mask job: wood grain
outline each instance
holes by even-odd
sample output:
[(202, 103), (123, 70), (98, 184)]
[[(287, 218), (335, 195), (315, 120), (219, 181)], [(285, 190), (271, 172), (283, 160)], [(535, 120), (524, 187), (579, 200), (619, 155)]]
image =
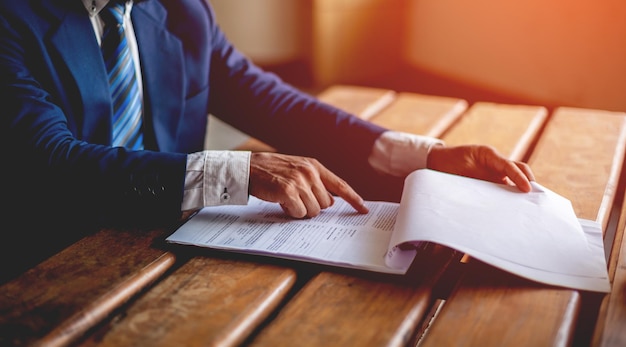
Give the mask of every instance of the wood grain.
[(396, 96), (396, 92), (388, 89), (350, 85), (334, 85), (317, 94), (317, 98), (324, 102), (332, 105), (355, 115), (363, 119), (369, 119), (378, 114), (384, 109), (393, 103)]
[(116, 308), (126, 302), (165, 273), (174, 263), (175, 257), (166, 251), (152, 245), (166, 234), (165, 230), (143, 231), (119, 231), (106, 229), (83, 239), (25, 273), (20, 277), (0, 287), (0, 345), (30, 345), (40, 341), (52, 345), (64, 345), (76, 339), (109, 315)]
[(572, 340), (581, 298), (578, 292), (536, 284), (511, 275), (474, 260), (467, 265), (469, 267), (459, 287), (445, 303), (424, 337), (420, 342), (419, 347), (428, 346), (569, 346)]
[(276, 318), (251, 341), (250, 346), (291, 346), (296, 345), (304, 347), (329, 346), (405, 346), (413, 340), (420, 324), (429, 311), (429, 307), (434, 299), (433, 292), (436, 285), (441, 279), (448, 265), (453, 262), (458, 262), (460, 255), (444, 247), (429, 244), (419, 255), (412, 269), (403, 277), (390, 277), (365, 274), (322, 272), (311, 280), (307, 284), (285, 307)]
[(626, 332), (624, 328), (626, 325), (626, 298), (624, 293), (626, 293), (626, 244), (622, 238), (620, 254), (617, 263), (616, 271), (614, 274), (612, 285), (612, 292), (606, 297), (606, 305), (600, 310), (599, 317), (599, 322), (598, 326), (600, 330), (599, 337), (600, 340), (596, 346), (626, 346)]
[(514, 160), (522, 160), (538, 136), (547, 119), (548, 113), (546, 108), (541, 106), (513, 105), (479, 102), (473, 104), (458, 123), (446, 133), (445, 138), (446, 144), (450, 146), (478, 143), (494, 147), (504, 156)]
[[(11, 282), (0, 286), (0, 345), (161, 346), (294, 346), (405, 346), (417, 343), (421, 346), (563, 346), (585, 344), (585, 340), (575, 340), (578, 332), (595, 323), (592, 346), (625, 346), (626, 293), (626, 208), (622, 203), (623, 187), (618, 191), (626, 144), (626, 117), (625, 113), (560, 107), (551, 115), (541, 106), (476, 103), (467, 110), (467, 102), (460, 99), (396, 92), (384, 89), (350, 86), (335, 86), (321, 93), (320, 99), (391, 129), (444, 138), (448, 145), (479, 143), (495, 147), (500, 153), (516, 160), (528, 159), (539, 183), (570, 199), (580, 218), (594, 219), (601, 223), (606, 233), (611, 224), (611, 210), (619, 212), (609, 268), (614, 290), (602, 300), (597, 321), (580, 319), (581, 313), (589, 312), (582, 292), (536, 284), (471, 259), (466, 265), (458, 262), (463, 255), (441, 246), (426, 243), (407, 276), (392, 276), (356, 271), (300, 266), (291, 262), (269, 261), (211, 251), (174, 251), (162, 243), (171, 230), (103, 230), (76, 243)], [(252, 138), (242, 149), (274, 150)]]
[(557, 108), (546, 131), (529, 161), (534, 171), (538, 182), (571, 200), (577, 217), (599, 221), (606, 230), (610, 212), (614, 203), (626, 146), (626, 114), (622, 113), (597, 110), (570, 108)]
[(196, 256), (178, 269), (123, 311), (109, 324), (83, 342), (83, 346), (234, 346), (241, 344), (276, 308), (289, 292), (296, 280), (295, 271), (287, 268), (258, 263), (213, 257)]
[[(476, 261), (471, 261), (472, 270), (465, 275), (457, 288), (448, 299), (419, 346), (440, 346), (452, 341), (463, 341), (468, 345), (493, 346), (567, 346), (573, 342), (578, 322), (578, 313), (582, 308), (581, 294), (573, 290), (547, 287), (521, 280), (486, 266)], [(622, 165), (624, 145), (624, 116), (591, 110), (558, 109), (553, 115), (539, 139), (529, 160), (538, 182), (570, 199), (579, 217), (595, 219), (603, 223), (608, 217), (606, 210), (614, 201), (614, 191), (619, 179), (619, 169)]]
[[(232, 262), (199, 256), (193, 258), (131, 306), (115, 324), (103, 328), (98, 337), (90, 338), (85, 345), (134, 345), (144, 343), (151, 345), (236, 345), (245, 340), (273, 311), (284, 298), (296, 280), (296, 273), (288, 268), (270, 266), (246, 262)], [(385, 107), (396, 96), (392, 90), (351, 86), (335, 86), (321, 93), (319, 99), (365, 118)], [(270, 147), (255, 139), (251, 139), (238, 149), (273, 151)], [(142, 333), (150, 330), (148, 335)]]
[(435, 137), (439, 137), (458, 120), (461, 115), (467, 108), (467, 101), (456, 98), (435, 96), (412, 93), (398, 93), (395, 101), (376, 115), (371, 118), (372, 122), (390, 129), (410, 133)]
[(600, 308), (591, 346), (613, 347), (611, 346), (626, 346), (626, 311), (626, 239), (624, 235), (626, 231), (626, 204), (622, 201), (622, 206), (614, 240), (608, 264), (609, 268), (609, 275), (612, 285), (612, 291), (604, 297)]
[[(450, 263), (458, 260), (458, 254), (446, 248), (439, 247), (437, 253), (421, 253), (415, 263), (424, 272), (407, 275), (405, 280), (410, 278), (417, 282), (406, 284), (393, 284), (386, 281), (324, 272), (312, 279), (271, 323), (252, 342), (252, 346), (287, 346), (297, 341), (298, 346), (403, 346), (413, 339), (435, 298), (433, 294), (436, 285)], [(442, 132), (456, 120), (466, 108), (466, 102), (459, 99), (400, 93), (392, 103), (371, 118), (372, 122), (396, 130), (419, 134)]]

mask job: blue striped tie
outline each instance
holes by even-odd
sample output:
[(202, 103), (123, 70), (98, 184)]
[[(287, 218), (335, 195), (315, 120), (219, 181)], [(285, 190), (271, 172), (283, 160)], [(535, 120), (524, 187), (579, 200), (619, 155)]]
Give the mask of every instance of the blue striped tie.
[(126, 39), (123, 20), (125, 5), (112, 0), (101, 12), (101, 16), (105, 24), (101, 47), (108, 75), (113, 104), (112, 133), (112, 146), (123, 146), (135, 150), (143, 149), (142, 120), (142, 101), (140, 96), (138, 83), (136, 79), (134, 63)]

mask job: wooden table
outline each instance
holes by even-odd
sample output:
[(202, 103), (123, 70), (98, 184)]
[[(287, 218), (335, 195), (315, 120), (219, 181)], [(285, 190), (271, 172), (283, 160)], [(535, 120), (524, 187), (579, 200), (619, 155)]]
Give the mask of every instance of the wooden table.
[[(626, 346), (626, 244), (623, 237), (626, 221), (623, 169), (626, 140), (626, 113), (561, 107), (551, 112), (542, 106), (477, 103), (471, 105), (459, 99), (352, 86), (334, 86), (318, 95), (323, 100), (392, 129), (440, 137), (450, 145), (473, 143), (489, 144), (508, 157), (529, 162), (539, 182), (571, 200), (578, 217), (596, 220), (602, 224), (613, 292), (603, 295), (537, 284), (503, 272), (444, 247), (431, 244), (421, 251), (408, 275), (401, 277), (319, 267), (307, 264), (200, 249), (173, 250), (162, 242), (177, 226), (153, 230), (103, 230), (80, 241), (0, 288), (0, 345), (157, 346), (563, 346)], [(241, 147), (256, 150), (273, 150), (253, 139)]]

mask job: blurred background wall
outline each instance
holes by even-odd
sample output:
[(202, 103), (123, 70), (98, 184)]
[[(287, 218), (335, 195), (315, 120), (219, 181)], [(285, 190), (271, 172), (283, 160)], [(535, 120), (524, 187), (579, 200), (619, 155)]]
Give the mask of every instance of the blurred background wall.
[(229, 38), (237, 47), (260, 64), (267, 65), (283, 64), (307, 58), (311, 35), (310, 0), (211, 0), (218, 22)]
[(553, 105), (566, 105), (626, 111), (626, 0), (535, 0), (513, 1), (483, 0), (408, 0), (407, 37), (405, 48), (407, 62), (412, 66), (483, 89), (491, 90), (532, 102)]
[(459, 97), (471, 101), (488, 101), (544, 105), (548, 107), (567, 106), (626, 111), (626, 0), (539, 0), (510, 1), (494, 0), (210, 0), (216, 10), (217, 20), (234, 44), (260, 65), (279, 74), (290, 83), (313, 93), (335, 83), (365, 85), (432, 94)]

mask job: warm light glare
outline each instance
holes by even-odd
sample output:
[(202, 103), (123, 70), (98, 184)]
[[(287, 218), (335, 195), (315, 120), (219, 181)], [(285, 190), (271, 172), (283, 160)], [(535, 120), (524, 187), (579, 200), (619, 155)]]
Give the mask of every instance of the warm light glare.
[(409, 1), (410, 13), (406, 52), (409, 63), (459, 80), (548, 103), (626, 111), (626, 19), (626, 2), (622, 0), (557, 0), (553, 1), (535, 0), (518, 1), (476, 0), (472, 1), (454, 0)]

